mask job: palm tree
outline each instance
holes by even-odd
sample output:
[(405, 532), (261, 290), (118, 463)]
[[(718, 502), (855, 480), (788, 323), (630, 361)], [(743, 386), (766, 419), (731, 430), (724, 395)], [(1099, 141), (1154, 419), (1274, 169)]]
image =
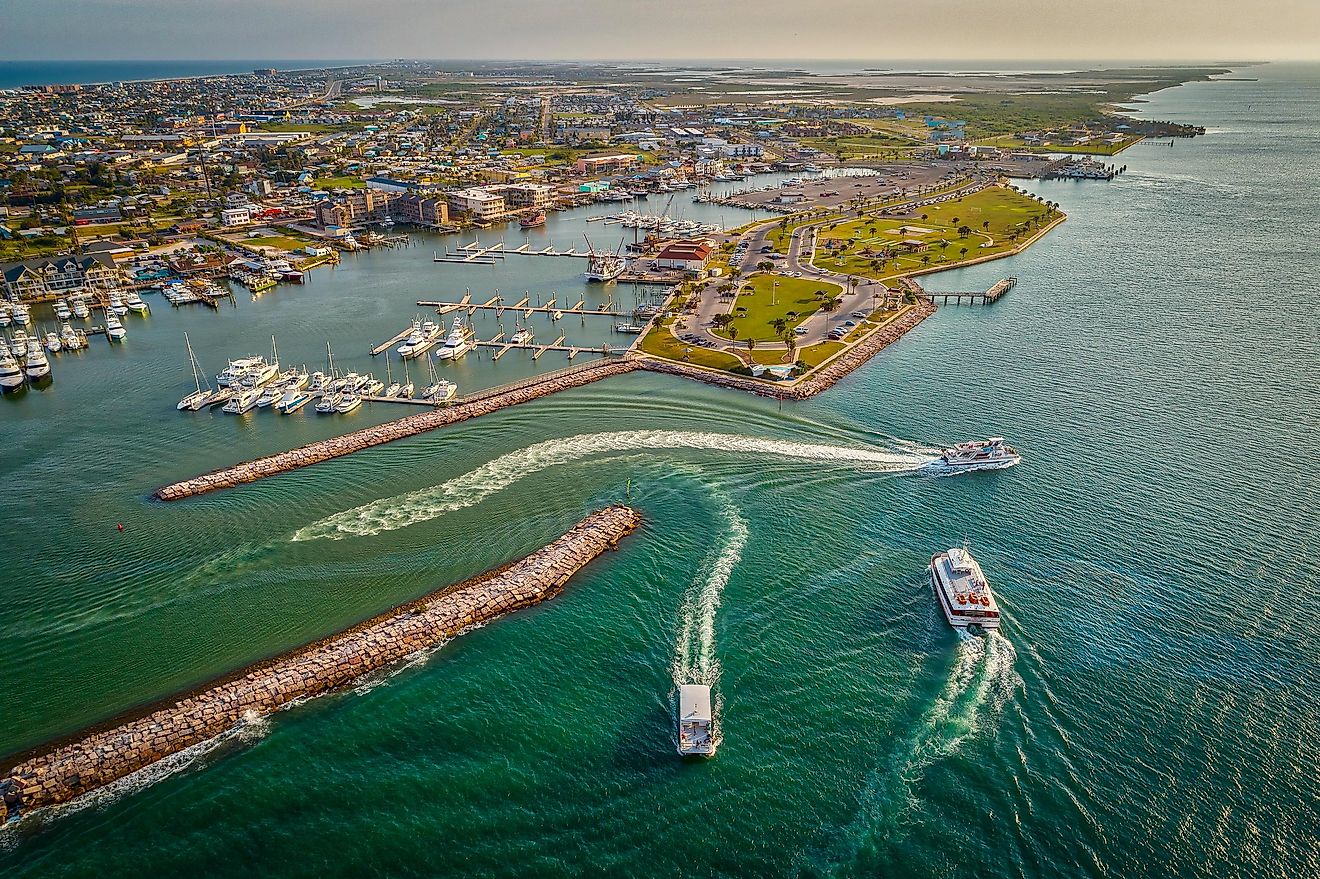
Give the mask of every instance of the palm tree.
[(771, 325), (777, 335), (782, 336), (787, 328), (787, 320), (784, 318), (776, 318), (771, 321)]
[(964, 246), (964, 247), (960, 248), (960, 256), (965, 258), (965, 257), (968, 252), (968, 248)]
[(780, 334), (787, 347), (789, 362), (796, 362), (795, 356), (797, 345), (796, 333), (792, 330), (787, 328)]
[(731, 341), (736, 342), (739, 333), (737, 326), (730, 321), (727, 327), (727, 333)]
[(931, 258), (929, 254), (924, 254), (921, 259), (922, 265), (929, 265)]
[(756, 346), (757, 342), (754, 338), (747, 338), (746, 343), (748, 350), (748, 358), (749, 362), (754, 362), (753, 352)]
[(988, 230), (991, 221), (987, 220), (982, 222), (982, 226), (983, 230)]

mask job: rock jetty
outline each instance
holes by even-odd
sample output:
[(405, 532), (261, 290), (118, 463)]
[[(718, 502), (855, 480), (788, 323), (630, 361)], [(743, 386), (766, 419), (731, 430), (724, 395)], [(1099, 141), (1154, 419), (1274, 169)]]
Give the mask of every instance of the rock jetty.
[(102, 787), (191, 746), (213, 739), (245, 720), (274, 712), (296, 700), (332, 691), (419, 651), (437, 646), (474, 625), (547, 600), (558, 593), (573, 575), (640, 525), (640, 513), (626, 506), (612, 506), (591, 514), (547, 546), (514, 563), (394, 609), (339, 634), (243, 670), (209, 687), (184, 695), (142, 715), (31, 754), (0, 776), (0, 791), (11, 817), (29, 810), (63, 803)]

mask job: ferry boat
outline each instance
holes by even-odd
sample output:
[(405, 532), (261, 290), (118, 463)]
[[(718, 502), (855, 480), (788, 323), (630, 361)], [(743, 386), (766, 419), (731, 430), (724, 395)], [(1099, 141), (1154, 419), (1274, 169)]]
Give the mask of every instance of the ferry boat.
[(678, 753), (684, 756), (714, 756), (716, 748), (716, 743), (713, 736), (710, 686), (690, 684), (679, 686), (678, 744)]
[(1008, 445), (1002, 437), (992, 437), (983, 441), (974, 441), (959, 443), (945, 450), (941, 456), (940, 463), (944, 468), (960, 471), (1001, 469), (1014, 466), (1020, 462), (1020, 456), (1014, 448)]
[(997, 629), (1001, 620), (998, 605), (982, 570), (967, 548), (961, 547), (934, 554), (931, 558), (930, 569), (931, 582), (944, 615), (951, 626), (958, 628), (977, 626), (984, 630)]
[(435, 354), (436, 359), (445, 360), (456, 360), (462, 357), (474, 347), (475, 331), (460, 318), (455, 318), (444, 344)]
[(546, 222), (546, 215), (544, 211), (537, 211), (535, 214), (521, 218), (519, 223), (522, 228), (534, 228), (544, 226)]

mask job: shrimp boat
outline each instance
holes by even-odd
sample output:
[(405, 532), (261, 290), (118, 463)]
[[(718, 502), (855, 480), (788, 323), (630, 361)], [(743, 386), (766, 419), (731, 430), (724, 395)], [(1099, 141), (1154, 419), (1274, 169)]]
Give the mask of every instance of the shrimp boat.
[(684, 756), (714, 756), (716, 749), (716, 744), (713, 734), (713, 721), (710, 686), (689, 684), (680, 686), (679, 690), (678, 753)]
[(981, 568), (965, 545), (932, 555), (929, 571), (932, 585), (947, 620), (952, 627), (959, 628), (978, 626), (984, 631), (999, 628), (1000, 614), (996, 600)]
[(519, 222), (521, 228), (534, 228), (544, 226), (546, 222), (546, 215), (544, 211), (538, 211), (533, 214), (523, 217)]
[[(175, 407), (179, 410), (198, 411), (212, 402), (215, 393), (200, 367), (191, 348), (190, 341), (185, 331), (185, 344), (195, 381), (195, 391), (184, 397)], [(206, 388), (201, 387), (205, 381)]]
[(1003, 437), (992, 437), (982, 441), (974, 441), (959, 443), (945, 450), (938, 461), (944, 469), (955, 471), (965, 471), (1003, 469), (1020, 463), (1020, 456), (1014, 448), (1007, 445)]
[(606, 283), (614, 280), (621, 276), (626, 269), (627, 261), (619, 252), (596, 252), (588, 239), (588, 268), (583, 274), (585, 279), (590, 282), (599, 282)]

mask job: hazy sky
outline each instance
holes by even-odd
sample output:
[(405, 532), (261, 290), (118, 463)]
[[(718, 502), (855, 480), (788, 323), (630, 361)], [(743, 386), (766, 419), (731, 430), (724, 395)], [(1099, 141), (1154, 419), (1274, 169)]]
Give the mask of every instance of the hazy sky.
[(545, 58), (560, 59), (633, 58), (1063, 59), (1220, 60), (1320, 59), (1320, 0), (883, 0), (515, 0), (17, 0), (0, 0), (0, 60), (45, 59)]

